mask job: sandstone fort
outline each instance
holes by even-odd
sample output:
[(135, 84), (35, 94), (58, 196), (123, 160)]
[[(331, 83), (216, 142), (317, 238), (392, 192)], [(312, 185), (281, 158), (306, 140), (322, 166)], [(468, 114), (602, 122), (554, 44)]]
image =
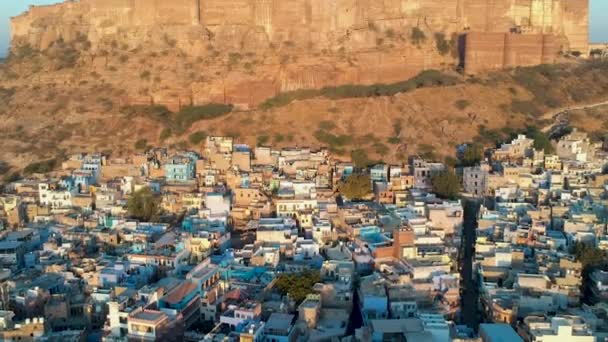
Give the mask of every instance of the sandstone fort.
[[(29, 11), (12, 19), (12, 47), (27, 44), (38, 50), (45, 50), (58, 40), (68, 42), (85, 38), (90, 42), (89, 60), (92, 66), (104, 64), (108, 57), (98, 52), (108, 50), (108, 45), (119, 44), (132, 51), (154, 51), (169, 47), (191, 57), (205, 60), (205, 82), (191, 81), (172, 85), (171, 91), (159, 91), (151, 95), (131, 94), (131, 102), (160, 102), (178, 106), (185, 103), (225, 102), (248, 108), (280, 92), (345, 84), (366, 84), (402, 81), (424, 70), (461, 66), (469, 74), (502, 68), (554, 62), (560, 53), (588, 53), (588, 0), (171, 0), (80, 0), (55, 5), (31, 7)], [(246, 55), (251, 56), (255, 71), (240, 69), (234, 62)], [(221, 54), (232, 57), (227, 59), (213, 58)]]

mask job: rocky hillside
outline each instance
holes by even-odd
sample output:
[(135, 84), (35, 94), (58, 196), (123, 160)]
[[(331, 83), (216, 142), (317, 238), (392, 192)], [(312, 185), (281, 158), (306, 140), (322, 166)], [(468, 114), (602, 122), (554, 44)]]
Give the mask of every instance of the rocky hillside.
[[(12, 44), (15, 55), (30, 56), (31, 51), (54, 55), (57, 59), (52, 68), (64, 68), (70, 65), (80, 66), (97, 80), (121, 86), (123, 104), (162, 104), (175, 111), (185, 105), (198, 105), (212, 102), (230, 104), (242, 109), (252, 109), (264, 100), (281, 92), (350, 84), (392, 83), (409, 78), (426, 69), (453, 69), (462, 62), (466, 44), (459, 44), (466, 32), (482, 33), (475, 45), (479, 51), (467, 51), (470, 58), (490, 67), (503, 66), (503, 58), (510, 65), (537, 64), (546, 59), (552, 61), (558, 51), (543, 45), (543, 34), (551, 34), (550, 41), (564, 51), (587, 51), (588, 0), (499, 0), (489, 2), (485, 0), (240, 0), (111, 0), (78, 0), (55, 5), (31, 7), (29, 11), (12, 19)], [(67, 75), (50, 79), (48, 73), (41, 73), (39, 82), (81, 82)], [(508, 41), (502, 33), (519, 32), (518, 37)], [(556, 52), (542, 58), (544, 49)], [(496, 53), (505, 49), (505, 56)], [(47, 71), (47, 64), (38, 71)]]
[[(327, 146), (337, 155), (348, 156), (352, 154), (370, 160), (398, 161), (408, 154), (416, 152), (439, 159), (452, 154), (457, 143), (476, 141), (491, 145), (529, 125), (543, 127), (552, 124), (551, 114), (577, 104), (608, 101), (608, 62), (586, 62), (574, 60), (562, 65), (522, 68), (470, 78), (451, 72), (428, 71), (403, 82), (370, 86), (347, 86), (283, 93), (268, 100), (255, 109), (245, 111), (223, 104), (191, 106), (175, 112), (159, 105), (133, 105), (122, 103), (125, 91), (123, 85), (106, 76), (112, 73), (129, 73), (129, 68), (115, 63), (115, 71), (107, 70), (104, 76), (72, 61), (71, 48), (58, 44), (44, 53), (25, 51), (11, 57), (0, 69), (0, 171), (9, 174), (37, 161), (61, 158), (67, 153), (82, 151), (110, 151), (115, 154), (126, 154), (150, 144), (198, 149), (202, 138), (208, 134), (234, 135), (242, 142), (253, 144)], [(606, 111), (601, 107), (573, 112), (571, 118), (574, 124), (599, 136), (608, 130)], [(144, 61), (154, 64), (154, 69), (183, 67), (179, 63), (167, 64), (174, 56), (164, 56)], [(158, 86), (154, 79), (161, 76), (152, 74), (135, 76), (131, 83), (144, 87)]]
[[(462, 54), (461, 34), (466, 31), (491, 32), (479, 37), (480, 49), (497, 56), (491, 37), (502, 37), (501, 45), (508, 65), (529, 64), (539, 56), (536, 39), (548, 34), (566, 50), (584, 50), (587, 43), (587, 0), (538, 0), (560, 6), (532, 6), (530, 2), (507, 0), (389, 1), (363, 0), (181, 0), (171, 1), (79, 0), (51, 6), (32, 7), (27, 13), (12, 19), (12, 45), (10, 57), (0, 65), (0, 171), (4, 174), (19, 172), (30, 163), (44, 160), (49, 167), (69, 153), (92, 150), (126, 154), (151, 144), (197, 149), (206, 134), (232, 135), (249, 144), (328, 146), (336, 156), (357, 155), (359, 159), (397, 161), (415, 151), (439, 159), (452, 154), (456, 144), (473, 140), (491, 144), (529, 125), (546, 126), (552, 119), (543, 115), (574, 104), (605, 101), (608, 96), (607, 63), (591, 63), (565, 56), (559, 57), (563, 65), (522, 68), (470, 77), (457, 72)], [(601, 131), (604, 118), (600, 107), (574, 115), (590, 131)], [(505, 38), (514, 27), (524, 32), (511, 42)], [(524, 41), (525, 49), (515, 48), (514, 41)], [(468, 51), (484, 60), (486, 54)]]

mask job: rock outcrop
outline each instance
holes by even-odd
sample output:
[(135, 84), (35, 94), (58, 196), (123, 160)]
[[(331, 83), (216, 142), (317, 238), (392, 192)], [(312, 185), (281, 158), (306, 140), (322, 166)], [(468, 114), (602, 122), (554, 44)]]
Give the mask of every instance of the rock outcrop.
[[(244, 108), (253, 106), (278, 92), (351, 83), (391, 82), (406, 79), (425, 69), (446, 67), (464, 63), (467, 71), (474, 72), (494, 68), (551, 62), (558, 51), (588, 51), (588, 0), (262, 0), (82, 0), (47, 6), (33, 6), (25, 14), (12, 18), (12, 46), (28, 44), (38, 50), (45, 50), (58, 41), (68, 42), (86, 39), (90, 44), (89, 55), (106, 51), (110, 45), (119, 44), (132, 51), (158, 51), (172, 49), (193, 57), (208, 58), (205, 79), (175, 86), (164, 94), (128, 94), (132, 97), (150, 96), (153, 102), (180, 105), (212, 101), (233, 103)], [(260, 56), (254, 74), (232, 67), (245, 54)], [(465, 44), (458, 47), (459, 36), (474, 31), (470, 52)], [(215, 56), (231, 54), (230, 58), (219, 59)]]

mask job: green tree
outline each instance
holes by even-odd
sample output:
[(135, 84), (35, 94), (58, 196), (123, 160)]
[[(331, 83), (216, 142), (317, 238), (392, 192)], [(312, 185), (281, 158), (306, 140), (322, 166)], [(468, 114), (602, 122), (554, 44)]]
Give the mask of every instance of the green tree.
[(426, 40), (426, 36), (424, 32), (418, 27), (413, 27), (412, 30), (411, 34), (411, 38), (412, 42), (416, 45), (420, 45), (420, 44), (425, 42)]
[(189, 135), (188, 139), (191, 144), (196, 145), (200, 144), (203, 140), (205, 140), (207, 136), (206, 132), (202, 131), (198, 131)]
[(365, 174), (351, 174), (345, 181), (341, 181), (338, 185), (338, 191), (342, 194), (348, 198), (352, 200), (359, 200), (364, 199), (371, 194), (371, 180), (369, 175)]
[(284, 273), (278, 276), (275, 286), (282, 295), (287, 295), (298, 304), (302, 302), (305, 299), (307, 295), (313, 293), (313, 286), (321, 280), (319, 272), (316, 271), (307, 270), (297, 274), (286, 274)]
[(433, 176), (431, 180), (433, 192), (438, 196), (442, 198), (449, 199), (454, 199), (458, 196), (460, 189), (460, 178), (451, 170), (447, 170), (449, 171), (444, 171)]
[(444, 159), (444, 164), (449, 168), (453, 168), (457, 166), (458, 164), (458, 160), (455, 158), (451, 156), (446, 156)]
[(6, 174), (3, 178), (3, 182), (8, 183), (10, 183), (18, 180), (22, 177), (21, 176), (19, 172), (12, 172), (14, 173)]
[(420, 144), (417, 146), (420, 157), (424, 159), (424, 160), (431, 161), (437, 160), (437, 156), (435, 152), (435, 147), (431, 145), (427, 144)]
[(48, 173), (54, 170), (60, 163), (55, 157), (51, 159), (45, 160), (37, 162), (34, 162), (28, 165), (24, 169), (24, 174), (29, 175), (35, 173)]
[(351, 151), (351, 159), (354, 164), (355, 167), (360, 168), (366, 168), (373, 164), (373, 161), (369, 159), (369, 158), (365, 150), (359, 149)]
[(474, 143), (467, 146), (464, 152), (462, 162), (462, 166), (473, 166), (479, 164), (483, 157), (483, 146), (476, 143)]
[(197, 106), (187, 106), (180, 109), (173, 117), (174, 131), (182, 132), (189, 128), (194, 122), (213, 119), (230, 113), (233, 109), (232, 105), (225, 104), (209, 103), (209, 104)]
[(274, 136), (274, 142), (276, 143), (280, 143), (284, 141), (285, 140), (285, 136), (283, 134), (277, 133)]
[(140, 139), (136, 141), (134, 145), (134, 148), (138, 150), (142, 150), (146, 149), (147, 145), (147, 140), (145, 139)]
[(146, 187), (132, 194), (127, 203), (127, 209), (129, 216), (142, 221), (149, 222), (158, 220), (161, 209), (160, 208), (160, 197), (153, 192), (149, 187)]
[(576, 242), (572, 248), (572, 252), (575, 256), (577, 261), (581, 262), (583, 269), (595, 268), (607, 265), (606, 259), (608, 258), (608, 254), (607, 252), (590, 245), (586, 244), (582, 242)]
[(526, 135), (535, 141), (533, 145), (536, 150), (542, 150), (548, 154), (554, 153), (554, 149), (548, 136), (540, 130), (535, 126), (528, 126), (526, 130)]
[(161, 141), (165, 141), (167, 139), (172, 136), (172, 130), (169, 128), (164, 128), (160, 135), (160, 139)]
[(257, 146), (263, 146), (267, 144), (270, 138), (268, 135), (264, 134), (257, 136), (256, 139)]
[(387, 146), (380, 142), (375, 142), (373, 146), (375, 152), (380, 155), (387, 155), (390, 151), (390, 150)]
[(444, 33), (437, 32), (435, 35), (436, 46), (438, 51), (440, 55), (444, 56), (450, 53), (450, 43), (445, 39), (445, 35)]

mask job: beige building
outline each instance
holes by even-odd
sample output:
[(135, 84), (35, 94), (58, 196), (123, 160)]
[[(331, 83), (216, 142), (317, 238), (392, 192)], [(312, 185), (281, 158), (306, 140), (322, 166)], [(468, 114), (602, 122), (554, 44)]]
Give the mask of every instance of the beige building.
[(251, 151), (248, 146), (244, 145), (235, 145), (234, 149), (232, 153), (232, 166), (238, 168), (238, 170), (247, 172), (251, 170)]
[(40, 317), (40, 318), (27, 319), (24, 323), (15, 325), (7, 329), (0, 331), (0, 340), (5, 341), (14, 341), (33, 342), (38, 340), (45, 335), (45, 323), (44, 318)]
[(181, 339), (180, 336), (183, 336), (183, 328), (175, 318), (171, 318), (165, 312), (139, 308), (128, 314), (128, 341), (177, 341)]
[(593, 334), (591, 328), (584, 319), (578, 316), (558, 316), (549, 318), (537, 316), (529, 316), (524, 319), (523, 327), (520, 329), (521, 335), (525, 336), (527, 341), (536, 342), (596, 342), (596, 338)]
[(428, 223), (431, 228), (437, 228), (443, 231), (443, 235), (452, 235), (459, 231), (462, 225), (463, 219), (463, 208), (461, 202), (445, 202), (441, 204), (431, 204), (427, 206), (428, 216), (430, 222)]
[(558, 171), (562, 169), (562, 164), (559, 156), (557, 155), (545, 155), (544, 160), (544, 168), (547, 170), (554, 170)]
[(239, 188), (233, 188), (234, 198), (233, 196), (234, 201), (234, 205), (240, 207), (246, 207), (257, 201), (266, 200), (267, 198), (262, 191), (258, 188)]
[(299, 314), (299, 319), (305, 322), (308, 328), (312, 329), (316, 328), (320, 313), (321, 309), (321, 299), (319, 295), (308, 295), (306, 299), (302, 302), (298, 308)]
[(463, 168), (463, 185), (465, 192), (472, 194), (476, 196), (482, 196), (488, 194), (489, 187), (488, 182), (490, 168), (488, 164), (485, 163), (479, 166), (467, 167)]
[(583, 162), (592, 161), (595, 157), (595, 147), (591, 142), (586, 133), (575, 130), (573, 132), (561, 138), (558, 142), (556, 148), (556, 153), (560, 158), (574, 160)]
[(533, 144), (533, 139), (529, 139), (524, 135), (520, 134), (510, 143), (506, 144), (502, 144), (500, 148), (495, 150), (494, 153), (493, 158), (500, 161), (513, 160), (523, 159), (527, 153), (531, 151)]
[(316, 199), (304, 198), (302, 199), (280, 199), (276, 201), (276, 207), (277, 217), (297, 217), (299, 211), (309, 211), (316, 212), (318, 209), (318, 203)]
[(222, 171), (226, 171), (231, 167), (232, 163), (233, 141), (233, 137), (223, 137), (211, 136), (207, 137), (205, 145), (204, 156), (208, 161), (208, 166), (215, 169)]

